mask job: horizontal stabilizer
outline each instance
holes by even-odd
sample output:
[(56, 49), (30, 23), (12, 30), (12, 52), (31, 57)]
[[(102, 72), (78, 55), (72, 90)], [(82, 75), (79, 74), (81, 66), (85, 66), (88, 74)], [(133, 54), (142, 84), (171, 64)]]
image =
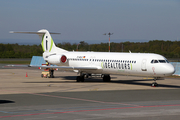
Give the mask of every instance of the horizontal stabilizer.
[[(21, 32), (11, 31), (8, 33), (17, 33), (30, 34), (35, 34), (42, 35), (46, 33), (47, 32)], [(62, 33), (58, 33), (50, 32), (50, 34), (60, 34)]]

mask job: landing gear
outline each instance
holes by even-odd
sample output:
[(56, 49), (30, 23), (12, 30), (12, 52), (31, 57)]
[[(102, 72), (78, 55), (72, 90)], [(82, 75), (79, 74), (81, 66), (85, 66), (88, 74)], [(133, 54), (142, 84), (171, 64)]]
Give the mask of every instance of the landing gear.
[[(88, 78), (88, 76), (91, 76), (91, 74), (86, 74), (80, 73), (80, 76), (77, 76), (76, 79), (77, 82), (84, 82), (85, 77)], [(104, 82), (110, 82), (111, 80), (111, 79), (110, 75), (106, 74), (107, 75), (101, 75), (101, 77), (102, 77)]]
[(81, 73), (80, 76), (77, 76), (76, 79), (77, 82), (84, 82), (84, 74)]
[(111, 80), (111, 79), (110, 75), (104, 75), (103, 77), (103, 81), (106, 82), (110, 82)]
[(157, 78), (154, 78), (154, 82), (152, 83), (152, 87), (157, 87), (158, 85), (157, 81), (156, 83)]

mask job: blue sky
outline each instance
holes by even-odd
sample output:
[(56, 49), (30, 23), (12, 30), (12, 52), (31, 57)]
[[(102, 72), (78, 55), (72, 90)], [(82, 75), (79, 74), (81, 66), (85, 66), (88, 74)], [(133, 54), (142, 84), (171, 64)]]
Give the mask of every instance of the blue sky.
[(79, 43), (80, 41), (84, 41), (90, 43), (95, 43), (108, 42), (108, 36), (105, 36), (102, 34), (110, 32), (114, 33), (111, 37), (111, 42), (122, 42), (126, 41), (143, 42), (151, 40), (175, 40), (180, 39), (180, 0), (1, 0), (0, 3), (0, 43), (8, 42), (12, 43), (38, 43), (38, 35), (9, 34), (9, 31), (37, 31), (41, 29), (46, 29), (52, 32), (60, 32), (62, 35), (54, 35), (52, 36), (56, 44), (57, 43), (64, 42)]

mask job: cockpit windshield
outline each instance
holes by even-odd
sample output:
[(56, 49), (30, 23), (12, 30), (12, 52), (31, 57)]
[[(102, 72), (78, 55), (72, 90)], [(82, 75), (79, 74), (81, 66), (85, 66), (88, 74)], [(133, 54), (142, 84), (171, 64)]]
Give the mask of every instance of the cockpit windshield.
[(166, 58), (166, 62), (169, 63), (169, 62)]
[(152, 59), (151, 63), (169, 63), (169, 61), (167, 60), (155, 60), (157, 59), (153, 60)]
[(159, 60), (160, 63), (166, 63), (166, 61), (164, 60)]

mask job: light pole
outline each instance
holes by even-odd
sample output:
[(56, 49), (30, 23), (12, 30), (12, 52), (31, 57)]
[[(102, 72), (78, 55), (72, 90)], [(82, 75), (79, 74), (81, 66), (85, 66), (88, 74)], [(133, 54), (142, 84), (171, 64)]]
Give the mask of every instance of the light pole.
[[(109, 32), (108, 34), (109, 36), (109, 53), (110, 51), (110, 35), (112, 35), (114, 34)], [(105, 34), (107, 33), (103, 34), (103, 35), (107, 35)]]
[(78, 51), (78, 48), (79, 44), (77, 44), (77, 48), (76, 51)]

